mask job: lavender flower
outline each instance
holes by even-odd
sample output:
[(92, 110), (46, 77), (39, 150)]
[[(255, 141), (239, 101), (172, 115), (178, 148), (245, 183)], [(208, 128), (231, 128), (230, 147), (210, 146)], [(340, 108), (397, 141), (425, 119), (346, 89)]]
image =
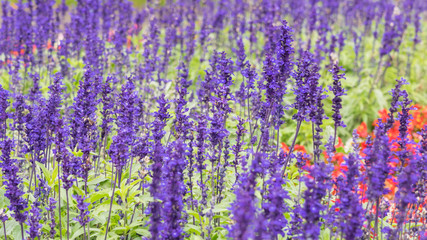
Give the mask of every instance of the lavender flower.
[(2, 13), (2, 19), (1, 32), (3, 33), (1, 37), (0, 51), (2, 54), (5, 53), (6, 62), (7, 64), (8, 56), (10, 54), (6, 54), (9, 52), (12, 45), (11, 42), (12, 39), (10, 35), (11, 35), (11, 31), (9, 29), (14, 26), (13, 25), (13, 20), (11, 12), (11, 7), (6, 1), (2, 1), (1, 3)]
[(2, 139), (2, 140), (6, 137), (6, 133), (7, 127), (6, 121), (8, 118), (8, 114), (6, 111), (9, 105), (8, 99), (9, 97), (9, 92), (6, 90), (0, 85), (0, 139)]
[(29, 97), (30, 101), (31, 101), (34, 103), (38, 101), (42, 98), (42, 94), (40, 90), (39, 81), (40, 83), (40, 78), (39, 74), (33, 73), (35, 74), (29, 74), (33, 81), (33, 85), (31, 89), (30, 90)]
[(129, 140), (128, 135), (127, 135), (123, 133), (117, 135), (113, 137), (113, 143), (110, 147), (109, 151), (108, 152), (114, 167), (119, 171), (119, 175), (122, 170), (125, 165), (126, 165), (127, 161), (130, 157), (130, 155), (128, 141)]
[(118, 107), (116, 111), (117, 118), (116, 122), (118, 127), (118, 135), (113, 137), (113, 143), (110, 149), (110, 156), (112, 160), (115, 167), (120, 171), (121, 171), (126, 162), (130, 157), (130, 152), (129, 148), (134, 144), (135, 126), (135, 105), (136, 95), (134, 91), (135, 87), (133, 81), (129, 78), (127, 83), (122, 87), (121, 93), (119, 97), (119, 103)]
[(401, 89), (403, 85), (408, 84), (406, 80), (406, 79), (401, 78), (400, 80), (396, 80), (397, 84), (396, 82), (395, 88), (393, 88), (390, 92), (392, 96), (391, 105), (389, 109), (388, 117), (385, 124), (384, 129), (385, 132), (392, 128), (395, 120), (394, 115), (398, 110), (399, 104), (399, 98), (401, 97), (402, 93), (403, 90)]
[(80, 177), (85, 178), (85, 190), (87, 190), (87, 182), (89, 171), (92, 166), (90, 159), (90, 152), (95, 150), (98, 139), (96, 120), (96, 113), (98, 101), (97, 98), (98, 89), (96, 87), (98, 83), (98, 78), (95, 73), (91, 68), (87, 68), (84, 77), (83, 82), (80, 82), (80, 86), (72, 108), (74, 111), (71, 118), (71, 148), (77, 148), (83, 152), (83, 157), (80, 162), (81, 164), (80, 168), (82, 171)]
[(277, 65), (278, 63), (280, 73), (279, 82), (283, 82), (281, 87), (285, 87), (285, 89), (278, 89), (284, 93), (286, 92), (286, 88), (285, 86), (287, 78), (288, 78), (293, 68), (294, 63), (293, 60), (294, 49), (292, 45), (293, 43), (293, 38), (292, 34), (293, 32), (292, 28), (288, 26), (287, 22), (284, 20), (282, 21), (282, 25), (279, 30), (281, 31), (279, 40), (278, 40), (276, 49), (277, 51)]
[(161, 140), (165, 134), (164, 127), (166, 126), (166, 122), (170, 117), (168, 110), (170, 106), (162, 94), (157, 101), (159, 105), (158, 111), (154, 114), (155, 118), (154, 122), (152, 124), (152, 137), (154, 142), (152, 156), (153, 164), (151, 165), (152, 175), (152, 181), (150, 185), (150, 193), (154, 200), (155, 201), (149, 203), (149, 210), (151, 214), (150, 220), (151, 222), (150, 231), (153, 239), (159, 239), (159, 235), (161, 231), (161, 205), (159, 201), (162, 197), (162, 193), (161, 191), (160, 184), (162, 176), (162, 167), (164, 163), (165, 152), (163, 144), (162, 145)]
[[(36, 2), (35, 23), (36, 21), (35, 34), (34, 41), (35, 39), (35, 44), (39, 49), (43, 49), (43, 47), (47, 45), (50, 36), (54, 39), (52, 32), (56, 29), (53, 29), (53, 10), (52, 8), (55, 2), (52, 0), (48, 1)], [(39, 51), (39, 60), (38, 64), (41, 65), (43, 61), (43, 51)]]
[(187, 165), (186, 156), (188, 151), (185, 144), (180, 140), (172, 143), (169, 148), (169, 154), (170, 158), (166, 161), (162, 171), (164, 176), (162, 182), (163, 188), (162, 186), (164, 196), (163, 201), (162, 218), (164, 222), (162, 226), (161, 235), (163, 239), (184, 239), (183, 225), (185, 222), (184, 218), (182, 217), (184, 209), (183, 198), (186, 192), (183, 172)]
[(383, 133), (382, 133), (384, 125), (379, 121), (380, 126), (376, 128), (376, 137), (370, 145), (368, 140), (368, 145), (364, 151), (366, 155), (365, 160), (367, 167), (368, 187), (367, 191), (367, 195), (368, 199), (375, 201), (388, 191), (385, 187), (385, 181), (389, 174), (390, 168), (388, 163), (390, 160), (391, 153), (389, 147), (389, 138)]
[[(333, 207), (332, 205), (332, 209), (339, 208), (338, 217), (339, 225), (343, 232), (346, 239), (359, 239), (363, 234), (362, 229), (364, 221), (364, 210), (361, 204), (361, 200), (358, 194), (358, 184), (360, 180), (359, 164), (360, 158), (357, 151), (353, 153), (350, 153), (348, 157), (345, 157), (345, 162), (347, 166), (348, 170), (344, 172), (345, 177), (341, 176), (337, 179), (338, 195), (339, 199)], [(354, 142), (356, 139), (354, 137)]]
[[(403, 99), (399, 102), (401, 107), (401, 112), (398, 113), (398, 117), (397, 120), (399, 120), (400, 125), (399, 126), (399, 138), (398, 142), (402, 151), (405, 151), (409, 143), (407, 137), (408, 139), (408, 130), (409, 124), (411, 119), (413, 119), (412, 115), (408, 112), (411, 110), (417, 110), (413, 107), (409, 105), (413, 102), (408, 98), (408, 93), (404, 90), (402, 91), (401, 91), (400, 95)], [(405, 152), (403, 152), (404, 155), (408, 154)], [(401, 156), (404, 158), (407, 156)], [(405, 159), (400, 159), (403, 160)]]
[(333, 75), (333, 85), (329, 86), (329, 90), (333, 92), (334, 93), (334, 97), (332, 101), (332, 109), (334, 113), (332, 116), (334, 123), (335, 128), (340, 127), (338, 126), (344, 127), (346, 126), (342, 120), (341, 116), (340, 111), (342, 107), (341, 103), (342, 101), (341, 97), (345, 95), (346, 95), (346, 90), (342, 88), (340, 79), (345, 79), (345, 74), (340, 74), (340, 71), (345, 71), (344, 69), (340, 67), (336, 64), (335, 63), (330, 71)]
[[(399, 127), (399, 138), (397, 141), (399, 148), (397, 152), (397, 156), (401, 164), (398, 177), (398, 190), (396, 194), (396, 198), (397, 208), (399, 211), (397, 218), (398, 226), (396, 231), (400, 231), (403, 223), (405, 222), (406, 210), (409, 204), (415, 204), (417, 201), (415, 193), (415, 187), (419, 178), (419, 171), (417, 171), (418, 160), (419, 160), (418, 156), (414, 156), (412, 152), (407, 148), (410, 145), (415, 143), (413, 141), (408, 139), (408, 132), (409, 122), (412, 118), (412, 115), (408, 112), (415, 109), (409, 105), (413, 102), (408, 99), (408, 94), (404, 89), (399, 95), (404, 99), (398, 103), (401, 107), (401, 113), (398, 113)], [(394, 232), (396, 238), (398, 232)]]
[(18, 131), (18, 134), (21, 134), (24, 130), (24, 128), (25, 122), (32, 118), (28, 117), (24, 117), (26, 116), (25, 112), (29, 107), (26, 103), (26, 98), (22, 94), (18, 94), (15, 96), (15, 100), (13, 104), (13, 109), (14, 107), (15, 111), (12, 115), (14, 122), (12, 128), (12, 130)]
[(46, 160), (45, 151), (47, 143), (46, 128), (45, 121), (46, 123), (46, 117), (44, 109), (36, 105), (32, 106), (34, 107), (29, 108), (29, 113), (25, 117), (26, 127), (25, 131), (26, 135), (24, 138), (27, 144), (24, 149), (25, 152), (33, 154), (33, 159), (32, 157), (33, 162), (35, 161), (44, 163)]
[(52, 151), (54, 152), (56, 161), (61, 165), (62, 169), (62, 174), (61, 179), (63, 182), (63, 186), (66, 191), (71, 188), (73, 184), (76, 179), (73, 175), (78, 175), (81, 170), (80, 162), (75, 161), (70, 154), (67, 149), (67, 144), (69, 137), (69, 131), (68, 126), (65, 125), (62, 119), (58, 120), (58, 125), (61, 126), (56, 133), (55, 138), (55, 144), (56, 148)]
[(417, 163), (416, 167), (419, 171), (419, 175), (418, 182), (415, 186), (415, 195), (417, 199), (417, 204), (421, 204), (424, 201), (426, 194), (425, 190), (424, 192), (425, 186), (426, 181), (427, 183), (427, 164), (426, 166), (427, 160), (427, 123), (421, 130), (420, 134), (421, 136), (421, 140), (418, 144), (417, 148), (419, 153), (419, 159), (415, 162)]
[(114, 100), (112, 96), (113, 91), (111, 87), (111, 83), (115, 80), (113, 76), (108, 76), (106, 80), (102, 85), (101, 90), (101, 98), (102, 108), (101, 113), (102, 117), (101, 130), (101, 139), (105, 139), (103, 138), (109, 133), (111, 128), (110, 124), (112, 121), (112, 113), (114, 105)]
[(256, 154), (251, 166), (250, 172), (245, 172), (241, 174), (239, 180), (238, 185), (235, 189), (234, 192), (236, 196), (236, 200), (232, 203), (231, 207), (232, 219), (234, 220), (234, 224), (229, 228), (229, 237), (240, 240), (253, 238), (255, 233), (254, 228), (255, 218), (257, 210), (256, 203), (255, 192), (257, 183), (256, 179), (261, 172), (260, 164), (262, 160), (262, 154)]
[(320, 77), (319, 72), (318, 74), (319, 68), (315, 62), (313, 56), (310, 52), (306, 51), (303, 54), (297, 65), (297, 71), (291, 74), (295, 80), (296, 87), (293, 89), (295, 96), (295, 101), (292, 106), (297, 110), (297, 113), (293, 115), (292, 119), (299, 121), (311, 121), (313, 116), (316, 114), (316, 98), (318, 91), (318, 81)]
[(185, 38), (187, 41), (185, 45), (186, 45), (186, 54), (184, 58), (186, 63), (188, 64), (193, 56), (194, 54), (195, 47), (196, 43), (195, 38), (196, 35), (195, 28), (196, 15), (194, 10), (193, 9), (189, 9), (188, 18), (188, 24), (189, 24), (185, 29), (186, 34)]
[(50, 219), (50, 224), (49, 222), (50, 229), (49, 233), (50, 238), (54, 238), (56, 233), (56, 228), (55, 230), (56, 225), (55, 216), (55, 210), (57, 201), (53, 198), (51, 198), (53, 197), (49, 198), (49, 204), (47, 208), (46, 206), (46, 210), (48, 213), (48, 215)]
[[(258, 78), (257, 72), (256, 71), (250, 63), (246, 61), (245, 68), (241, 70), (241, 72), (245, 80), (241, 82), (240, 88), (235, 94), (236, 97), (242, 106), (246, 106), (248, 107), (249, 115), (251, 110), (250, 106), (249, 98), (250, 100), (252, 97), (252, 101), (256, 101), (256, 98), (257, 94), (255, 90), (255, 82)], [(245, 100), (248, 100), (247, 104), (246, 104)], [(257, 104), (252, 104), (255, 105)]]
[(385, 29), (382, 40), (382, 44), (380, 50), (380, 57), (382, 57), (389, 54), (392, 50), (395, 50), (395, 42), (399, 35), (393, 22), (392, 16), (394, 9), (394, 5), (389, 3), (386, 7), (385, 24)]
[(48, 133), (47, 132), (48, 136), (49, 145), (51, 140), (51, 136), (55, 133), (60, 126), (58, 126), (58, 120), (60, 117), (60, 110), (59, 108), (61, 107), (62, 99), (61, 95), (65, 88), (63, 87), (62, 80), (62, 76), (58, 72), (53, 78), (53, 83), (50, 87), (49, 85), (50, 92), (50, 96), (45, 109), (45, 113), (47, 117), (46, 120), (46, 126)]
[(8, 138), (1, 142), (2, 151), (1, 162), (1, 166), (4, 180), (3, 183), (6, 187), (6, 193), (3, 195), (8, 198), (10, 202), (9, 209), (14, 212), (12, 215), (16, 221), (22, 224), (26, 221), (28, 213), (24, 210), (27, 208), (28, 201), (23, 197), (24, 191), (19, 188), (22, 182), (22, 178), (18, 175), (19, 171), (18, 163), (16, 159), (11, 159), (11, 153), (14, 147), (13, 141)]
[(211, 68), (205, 71), (206, 75), (204, 81), (201, 82), (200, 87), (197, 93), (201, 101), (202, 101), (207, 105), (211, 102), (215, 105), (216, 102), (218, 104), (217, 108), (228, 112), (231, 111), (227, 103), (228, 100), (234, 99), (230, 91), (230, 87), (233, 83), (232, 79), (233, 69), (233, 61), (227, 58), (225, 52), (220, 52), (214, 51), (213, 55), (209, 61)]
[(237, 39), (236, 42), (238, 49), (233, 49), (233, 50), (237, 56), (236, 65), (238, 69), (238, 70), (242, 72), (246, 67), (248, 63), (246, 60), (246, 57), (244, 45), (241, 37)]
[(186, 114), (189, 110), (186, 106), (187, 102), (186, 98), (188, 94), (187, 89), (191, 84), (191, 81), (187, 81), (188, 75), (188, 70), (185, 65), (181, 64), (178, 70), (182, 71), (180, 75), (180, 83), (175, 87), (177, 94), (178, 92), (179, 97), (176, 101), (177, 104), (175, 112), (176, 117), (174, 120), (175, 131), (174, 134), (175, 138), (180, 138), (184, 141), (188, 139), (188, 135), (192, 124), (189, 120), (189, 118)]
[(263, 105), (263, 109), (262, 109), (260, 117), (264, 119), (268, 118), (267, 113), (275, 110), (275, 102), (276, 98), (275, 94), (279, 87), (278, 80), (277, 82), (278, 71), (275, 58), (268, 53), (264, 61), (263, 73), (263, 77), (258, 82), (258, 86), (261, 90), (265, 90), (265, 95), (266, 99)]
[(289, 199), (287, 191), (283, 187), (286, 183), (285, 179), (281, 176), (281, 171), (278, 171), (283, 163), (282, 159), (285, 159), (285, 155), (282, 153), (277, 157), (273, 157), (277, 160), (272, 163), (271, 172), (270, 178), (265, 182), (268, 187), (268, 192), (265, 196), (265, 199), (261, 207), (264, 209), (264, 215), (267, 222), (266, 225), (270, 238), (274, 238), (278, 235), (284, 236), (284, 229), (288, 222), (284, 215), (289, 209), (284, 200)]
[(197, 151), (196, 156), (196, 163), (197, 161), (196, 167), (200, 175), (200, 179), (198, 183), (199, 187), (201, 188), (201, 192), (202, 198), (200, 202), (203, 206), (207, 204), (207, 199), (206, 201), (207, 196), (206, 187), (203, 178), (203, 171), (206, 167), (204, 161), (206, 157), (205, 152), (207, 145), (205, 141), (206, 137), (208, 133), (207, 124), (207, 122), (204, 115), (200, 115), (198, 121), (197, 128), (195, 129), (197, 133), (196, 142)]
[(294, 237), (298, 237), (298, 236), (302, 237), (303, 232), (302, 234), (303, 228), (302, 230), (303, 225), (302, 210), (303, 212), (302, 206), (303, 205), (298, 202), (296, 202), (293, 208), (291, 215), (290, 227), (288, 231), (288, 234)]
[(242, 162), (241, 161), (242, 156), (240, 156), (240, 153), (244, 144), (243, 138), (245, 133), (247, 132), (244, 126), (242, 125), (246, 122), (241, 118), (239, 117), (237, 118), (238, 122), (236, 134), (237, 135), (236, 139), (236, 143), (232, 148), (234, 159), (233, 163), (235, 171), (236, 177), (236, 182), (237, 182), (239, 177), (238, 166), (243, 166)]
[(93, 71), (89, 68), (87, 68), (83, 78), (80, 82), (80, 86), (78, 91), (72, 107), (74, 111), (72, 115), (71, 124), (70, 122), (71, 130), (70, 134), (71, 138), (72, 148), (74, 148), (78, 145), (80, 150), (81, 149), (86, 152), (91, 150), (95, 147), (94, 144), (96, 144), (96, 113), (96, 107), (98, 102), (96, 98), (98, 91), (96, 87), (96, 80)]
[(42, 217), (40, 214), (39, 205), (40, 207), (40, 202), (36, 201), (37, 202), (34, 202), (32, 207), (30, 211), (31, 214), (28, 219), (28, 224), (30, 227), (28, 231), (27, 232), (29, 235), (30, 239), (35, 239), (40, 237), (41, 235), (41, 230), (43, 225), (40, 222)]
[(77, 202), (77, 209), (79, 210), (79, 214), (74, 220), (79, 222), (82, 227), (85, 227), (92, 219), (89, 218), (90, 211), (89, 213), (88, 207), (90, 204), (85, 202), (85, 201), (87, 198), (88, 197), (83, 197), (79, 195), (73, 195), (73, 197)]
[[(133, 15), (129, 14), (132, 10), (132, 3), (129, 1), (123, 1), (117, 3), (118, 11), (118, 17), (116, 25), (116, 31), (114, 35), (114, 42), (116, 50), (120, 53), (121, 52), (121, 48), (125, 45), (127, 38), (127, 33), (128, 27), (129, 27), (132, 20), (132, 16)], [(113, 15), (114, 17), (114, 12)]]
[(211, 101), (219, 111), (224, 111), (225, 114), (228, 114), (233, 110), (229, 107), (228, 102), (230, 100), (235, 100), (230, 88), (233, 84), (233, 78), (232, 80), (233, 72), (233, 61), (227, 57), (225, 52), (213, 53), (217, 54), (218, 62), (216, 68), (216, 75), (213, 82), (214, 86), (213, 92), (213, 96), (211, 99)]
[(320, 127), (323, 123), (323, 119), (327, 119), (327, 117), (324, 113), (323, 105), (322, 100), (326, 98), (328, 96), (323, 94), (323, 92), (324, 92), (322, 87), (318, 87), (319, 91), (318, 89), (317, 95), (315, 100), (316, 102), (315, 108), (317, 108), (314, 116), (312, 120), (315, 126), (314, 129), (315, 130), (313, 138), (313, 151), (315, 158), (315, 159), (319, 160), (321, 152), (320, 147), (322, 143), (321, 140), (323, 137), (322, 138), (321, 134), (324, 130)]
[(310, 175), (314, 178), (312, 179), (305, 177), (305, 181), (307, 189), (304, 193), (305, 202), (301, 212), (301, 217), (305, 220), (302, 227), (302, 236), (297, 239), (318, 239), (320, 232), (320, 221), (322, 217), (322, 213), (326, 208), (326, 206), (322, 204), (322, 200), (326, 195), (327, 191), (330, 187), (330, 174), (332, 170), (330, 166), (322, 162), (311, 168)]

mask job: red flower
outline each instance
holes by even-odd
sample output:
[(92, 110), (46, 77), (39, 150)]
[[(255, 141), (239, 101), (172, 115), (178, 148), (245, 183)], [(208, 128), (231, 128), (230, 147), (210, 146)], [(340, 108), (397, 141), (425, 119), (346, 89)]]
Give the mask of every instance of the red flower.
[(336, 148), (344, 147), (342, 140), (339, 136), (338, 138), (338, 144), (335, 145), (335, 149)]
[[(306, 150), (304, 146), (296, 144), (294, 147), (294, 151), (306, 153)], [(289, 147), (286, 144), (282, 142), (281, 145), (282, 150), (286, 153), (290, 152), (289, 151)]]
[(385, 195), (385, 197), (391, 200), (394, 199), (395, 194), (397, 191), (397, 185), (396, 178), (392, 176), (392, 178), (390, 178), (386, 179), (385, 183), (385, 187), (389, 189), (390, 191), (389, 193)]
[(288, 153), (289, 152), (289, 148), (286, 144), (282, 142), (281, 145), (282, 150), (286, 153)]
[(306, 150), (304, 146), (296, 144), (294, 148), (295, 151), (306, 153)]
[(362, 122), (357, 128), (357, 134), (362, 138), (366, 138), (368, 135), (367, 126), (365, 122)]

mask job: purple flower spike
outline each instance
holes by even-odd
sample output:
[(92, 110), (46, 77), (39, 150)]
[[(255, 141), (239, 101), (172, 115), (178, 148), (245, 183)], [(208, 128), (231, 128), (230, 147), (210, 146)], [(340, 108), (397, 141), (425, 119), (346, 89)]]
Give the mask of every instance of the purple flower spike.
[(90, 204), (85, 202), (85, 200), (89, 197), (83, 197), (79, 195), (74, 195), (72, 196), (77, 202), (77, 209), (79, 210), (79, 214), (74, 220), (79, 222), (82, 227), (85, 227), (92, 219), (89, 218), (90, 211), (89, 213), (88, 207)]
[(288, 222), (283, 213), (289, 212), (289, 209), (285, 202), (286, 199), (290, 199), (287, 191), (283, 187), (286, 183), (285, 179), (282, 176), (281, 171), (276, 171), (283, 165), (283, 161), (285, 158), (284, 152), (279, 155), (280, 156), (274, 157), (276, 160), (271, 168), (271, 177), (265, 182), (268, 186), (268, 192), (265, 196), (265, 200), (261, 207), (264, 209), (264, 215), (267, 221), (266, 223), (268, 231), (270, 238), (274, 238), (279, 235), (284, 236), (284, 229)]
[(6, 90), (0, 85), (0, 138), (3, 139), (4, 139), (6, 132), (7, 124), (6, 126), (6, 121), (8, 118), (8, 114), (6, 111), (9, 105), (8, 99), (9, 97), (9, 92)]
[(254, 237), (255, 232), (254, 230), (255, 226), (254, 226), (256, 215), (257, 210), (255, 193), (257, 181), (256, 180), (259, 175), (261, 171), (260, 165), (262, 160), (262, 154), (256, 154), (252, 163), (251, 169), (247, 172), (242, 173), (239, 178), (238, 187), (237, 185), (234, 191), (236, 196), (236, 200), (232, 203), (231, 207), (232, 219), (234, 220), (234, 224), (229, 227), (229, 236), (233, 239), (241, 240), (250, 239)]
[(281, 81), (286, 82), (286, 81), (290, 74), (293, 69), (294, 64), (293, 59), (294, 49), (292, 45), (293, 43), (293, 34), (292, 36), (293, 31), (291, 27), (289, 27), (287, 21), (283, 20), (282, 25), (280, 28), (281, 34), (276, 48), (277, 52), (277, 63), (279, 67)]
[(164, 193), (162, 215), (163, 222), (161, 236), (165, 239), (184, 239), (183, 230), (183, 226), (185, 222), (183, 215), (184, 208), (183, 197), (187, 191), (184, 182), (184, 175), (183, 173), (187, 165), (186, 156), (188, 152), (185, 145), (180, 139), (175, 142), (173, 142), (169, 148), (169, 158), (166, 162), (163, 168), (163, 173), (164, 177), (162, 182)]
[(49, 214), (50, 221), (49, 225), (51, 229), (50, 228), (49, 235), (50, 233), (50, 238), (54, 238), (56, 233), (56, 228), (55, 230), (56, 225), (55, 216), (55, 210), (57, 201), (53, 198), (49, 198), (49, 204), (47, 208), (46, 206), (46, 211), (48, 211), (48, 216)]
[(345, 75), (344, 73), (340, 74), (341, 71), (345, 71), (346, 70), (342, 68), (335, 64), (334, 65), (330, 71), (333, 75), (333, 85), (329, 86), (329, 90), (333, 92), (334, 93), (334, 97), (332, 101), (332, 109), (334, 113), (332, 117), (334, 121), (335, 128), (339, 127), (339, 126), (343, 127), (347, 127), (346, 126), (342, 120), (342, 118), (340, 112), (342, 105), (341, 103), (342, 101), (341, 97), (345, 95), (346, 95), (346, 90), (342, 87), (341, 83), (341, 79), (345, 79)]
[(332, 171), (332, 166), (322, 162), (317, 164), (311, 168), (310, 174), (312, 178), (305, 177), (305, 181), (307, 189), (304, 193), (305, 202), (301, 212), (301, 217), (305, 220), (302, 229), (302, 236), (297, 239), (318, 239), (320, 232), (320, 221), (322, 217), (322, 213), (326, 208), (326, 206), (322, 204), (322, 199), (326, 196), (327, 190), (331, 187), (330, 174)]
[(356, 152), (354, 153), (350, 153), (348, 157), (345, 157), (345, 162), (348, 168), (348, 170), (344, 172), (345, 177), (341, 176), (337, 179), (338, 194), (340, 201), (336, 202), (335, 206), (332, 206), (332, 209), (339, 209), (338, 216), (339, 225), (341, 228), (347, 240), (348, 239), (358, 239), (362, 237), (363, 233), (362, 229), (365, 218), (365, 214), (364, 210), (362, 206), (360, 197), (357, 193), (358, 189), (358, 184), (360, 181), (360, 177), (359, 166), (360, 158)]
[(312, 117), (316, 115), (316, 98), (318, 94), (319, 90), (318, 82), (320, 77), (319, 68), (314, 59), (314, 55), (307, 51), (303, 53), (303, 54), (297, 65), (297, 70), (291, 74), (295, 80), (296, 87), (293, 89), (295, 96), (295, 101), (292, 106), (297, 110), (297, 113), (293, 115), (293, 119), (299, 121), (312, 121)]
[(12, 140), (6, 139), (1, 142), (2, 154), (1, 159), (1, 166), (3, 174), (3, 183), (6, 187), (6, 193), (3, 195), (8, 198), (10, 202), (9, 209), (14, 212), (12, 215), (18, 223), (23, 223), (26, 221), (28, 213), (24, 210), (27, 208), (28, 201), (23, 197), (24, 191), (19, 188), (22, 182), (22, 178), (18, 176), (19, 168), (17, 165), (18, 163), (16, 159), (11, 159), (11, 153), (14, 147)]
[(165, 128), (167, 120), (171, 117), (168, 112), (170, 106), (164, 95), (161, 95), (157, 101), (159, 105), (158, 111), (154, 113), (155, 119), (152, 124), (153, 151), (152, 156), (153, 164), (151, 165), (152, 177), (152, 181), (150, 185), (150, 193), (154, 200), (155, 201), (149, 203), (149, 211), (151, 215), (150, 220), (151, 224), (150, 228), (150, 232), (152, 236), (152, 239), (159, 239), (161, 230), (161, 203), (158, 201), (161, 200), (163, 195), (161, 191), (162, 168), (165, 161), (165, 150), (163, 145), (161, 141), (165, 134), (164, 128)]
[(40, 202), (36, 201), (32, 206), (32, 207), (30, 211), (31, 215), (30, 215), (28, 220), (28, 224), (30, 227), (28, 231), (27, 232), (29, 235), (30, 239), (35, 239), (40, 237), (41, 235), (41, 230), (43, 225), (40, 222), (42, 217), (40, 214), (39, 205), (40, 207)]

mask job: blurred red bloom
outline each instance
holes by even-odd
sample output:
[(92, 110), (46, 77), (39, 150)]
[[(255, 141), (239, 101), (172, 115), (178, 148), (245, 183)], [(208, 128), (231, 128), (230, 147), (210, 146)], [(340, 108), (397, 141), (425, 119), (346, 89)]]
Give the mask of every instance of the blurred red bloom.
[(365, 138), (368, 136), (367, 125), (365, 122), (363, 122), (357, 127), (357, 131), (356, 129), (358, 135), (360, 136), (358, 137)]

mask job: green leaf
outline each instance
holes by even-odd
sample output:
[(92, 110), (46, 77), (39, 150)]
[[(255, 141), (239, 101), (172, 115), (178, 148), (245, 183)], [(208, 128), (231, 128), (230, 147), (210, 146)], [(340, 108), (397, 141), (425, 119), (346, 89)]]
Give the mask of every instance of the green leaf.
[(56, 164), (55, 168), (52, 173), (51, 183), (50, 181), (49, 185), (52, 186), (53, 186), (53, 185), (55, 182), (58, 176), (58, 164)]
[(324, 240), (329, 240), (330, 238), (330, 236), (331, 232), (329, 228), (325, 228), (327, 229), (322, 230), (321, 234), (321, 238), (319, 239)]
[(36, 165), (41, 169), (45, 178), (48, 182), (51, 182), (52, 176), (51, 172), (43, 165), (45, 164), (36, 161)]
[(195, 211), (191, 210), (187, 210), (187, 213), (192, 216), (196, 218), (197, 219), (201, 218), (200, 217), (199, 213)]
[(132, 232), (133, 232), (144, 237), (151, 238), (151, 234), (147, 229), (141, 228), (137, 228), (139, 229), (133, 229)]
[(108, 193), (108, 190), (103, 190), (101, 191), (96, 192), (92, 193), (91, 192), (90, 198), (90, 202), (94, 202), (97, 201), (102, 198), (107, 197), (107, 198), (110, 197)]
[(127, 228), (125, 227), (116, 227), (114, 228), (114, 232), (115, 232), (120, 235), (121, 235), (127, 232)]
[(87, 182), (88, 186), (91, 186), (96, 185), (103, 182), (107, 181), (110, 179), (103, 177), (105, 176), (102, 176), (98, 177), (89, 181), (88, 180), (88, 184)]
[(1, 197), (0, 198), (0, 209), (2, 209), (6, 208), (9, 204), (10, 203), (8, 198), (4, 197), (3, 197), (6, 191), (5, 188), (5, 186), (2, 186), (0, 189), (0, 196), (3, 196)]
[[(222, 202), (219, 204), (215, 205), (215, 206), (213, 210), (214, 213), (227, 212), (231, 211), (229, 210), (231, 206), (231, 204), (227, 202)], [(211, 210), (208, 208), (203, 211), (205, 213), (207, 213)]]
[(82, 235), (83, 235), (84, 231), (84, 229), (85, 228), (81, 227), (76, 231), (75, 231), (70, 239), (73, 240)]
[(204, 239), (200, 236), (196, 235), (191, 235), (190, 239), (193, 240), (202, 240)]
[(192, 233), (196, 235), (201, 235), (201, 230), (200, 226), (198, 226), (191, 224), (186, 224), (184, 227), (184, 231), (191, 234)]
[[(11, 219), (7, 221), (6, 222), (6, 235), (11, 235), (13, 231), (15, 237), (14, 238), (16, 239), (21, 239), (21, 231), (19, 223), (14, 220), (15, 219)], [(19, 233), (19, 237), (17, 238), (16, 237), (16, 233)]]

